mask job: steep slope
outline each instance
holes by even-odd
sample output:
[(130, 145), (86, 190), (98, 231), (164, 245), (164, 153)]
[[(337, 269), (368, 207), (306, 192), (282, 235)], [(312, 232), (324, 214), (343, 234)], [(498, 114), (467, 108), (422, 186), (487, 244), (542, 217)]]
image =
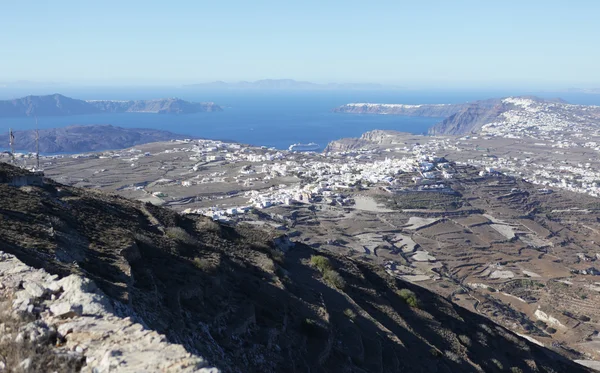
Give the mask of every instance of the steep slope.
[[(227, 227), (200, 216), (181, 216), (172, 211), (91, 190), (78, 189), (47, 181), (44, 187), (0, 185), (0, 240), (3, 250), (13, 254), (27, 264), (63, 276), (77, 274), (93, 279), (113, 302), (113, 306), (199, 355), (226, 372), (283, 372), (304, 371), (327, 372), (495, 372), (584, 372), (588, 370), (550, 351), (521, 339), (505, 329), (430, 292), (389, 276), (384, 270), (366, 263), (315, 250), (301, 244), (291, 246), (284, 238), (246, 226)], [(0, 164), (0, 180), (9, 180), (16, 172), (11, 166)]]
[[(175, 139), (191, 138), (188, 136), (179, 135), (166, 131), (150, 129), (134, 129), (117, 127), (110, 125), (97, 125), (81, 126), (77, 125), (64, 127), (39, 130), (39, 149), (41, 153), (76, 152), (83, 152), (112, 149), (121, 149), (145, 143)], [(16, 151), (36, 152), (36, 136), (34, 130), (14, 131)], [(0, 138), (0, 143), (9, 144), (8, 133), (1, 133)]]
[(485, 107), (478, 104), (474, 103), (453, 114), (441, 122), (437, 124), (428, 131), (430, 135), (460, 135), (470, 133), (479, 129), (485, 124), (495, 121), (501, 113), (505, 111), (504, 105), (500, 104), (495, 105), (492, 107)]
[(0, 117), (49, 116), (61, 116), (103, 113), (142, 112), (169, 114), (178, 114), (215, 111), (222, 111), (221, 107), (213, 103), (194, 103), (175, 98), (152, 100), (126, 101), (110, 101), (106, 100), (92, 101), (85, 101), (71, 98), (58, 94), (40, 96), (28, 96), (17, 99), (0, 101)]

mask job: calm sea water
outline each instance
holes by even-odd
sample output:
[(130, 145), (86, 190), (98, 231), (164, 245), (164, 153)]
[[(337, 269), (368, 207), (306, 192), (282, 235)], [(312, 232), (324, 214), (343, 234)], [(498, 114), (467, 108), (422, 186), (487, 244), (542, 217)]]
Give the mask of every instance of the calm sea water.
[[(356, 115), (331, 113), (332, 108), (351, 102), (404, 103), (408, 104), (431, 103), (457, 103), (481, 99), (519, 94), (536, 94), (527, 92), (418, 92), (396, 91), (276, 91), (198, 91), (190, 89), (142, 88), (68, 88), (55, 90), (66, 96), (83, 99), (112, 99), (119, 100), (176, 97), (192, 101), (213, 101), (225, 108), (224, 112), (177, 115), (162, 115), (141, 113), (107, 114), (61, 117), (38, 117), (40, 128), (60, 127), (77, 124), (108, 124), (129, 128), (147, 128), (167, 130), (175, 133), (213, 139), (228, 140), (255, 145), (261, 145), (283, 149), (294, 143), (305, 143), (314, 142), (323, 147), (330, 141), (345, 137), (356, 137), (367, 131), (375, 129), (386, 129), (421, 134), (441, 119), (437, 118), (416, 118), (380, 115)], [(1, 118), (0, 131), (31, 129), (35, 127), (34, 118)], [(537, 95), (547, 97), (561, 97), (573, 103), (590, 104), (600, 104), (600, 95), (537, 93)], [(9, 92), (0, 90), (0, 100), (32, 94), (47, 94), (55, 92)]]

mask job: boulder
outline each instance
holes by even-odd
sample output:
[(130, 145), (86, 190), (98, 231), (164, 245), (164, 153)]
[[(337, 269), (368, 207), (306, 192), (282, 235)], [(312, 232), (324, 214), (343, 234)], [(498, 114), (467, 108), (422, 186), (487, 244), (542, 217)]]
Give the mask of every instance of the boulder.
[(63, 318), (68, 318), (82, 315), (83, 311), (83, 305), (75, 305), (68, 302), (59, 302), (61, 303), (52, 304), (50, 307), (50, 312), (55, 316)]

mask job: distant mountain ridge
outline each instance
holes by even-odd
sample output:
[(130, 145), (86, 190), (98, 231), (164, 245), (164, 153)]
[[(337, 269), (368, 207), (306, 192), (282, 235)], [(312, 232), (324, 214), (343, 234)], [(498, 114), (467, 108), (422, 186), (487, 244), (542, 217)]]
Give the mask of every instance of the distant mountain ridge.
[(175, 98), (148, 100), (127, 101), (93, 100), (88, 101), (71, 98), (58, 94), (39, 96), (28, 96), (17, 99), (0, 101), (0, 117), (48, 116), (61, 116), (105, 113), (142, 112), (164, 114), (184, 114), (202, 112), (222, 111), (221, 107), (212, 102), (204, 103), (194, 103)]
[[(167, 131), (137, 128), (123, 128), (110, 125), (77, 125), (59, 128), (43, 129), (39, 130), (40, 139), (39, 145), (41, 153), (70, 153), (120, 149), (126, 148), (146, 143), (176, 139), (194, 138), (190, 136), (178, 135)], [(36, 151), (35, 136), (35, 131), (31, 130), (15, 131), (15, 150), (32, 152)], [(1, 133), (0, 138), (0, 144), (9, 144), (8, 133)]]
[(243, 81), (232, 83), (221, 81), (185, 85), (184, 88), (219, 89), (237, 89), (282, 90), (326, 90), (345, 89), (349, 90), (358, 89), (369, 90), (392, 89), (399, 89), (400, 87), (394, 86), (390, 86), (374, 83), (335, 83), (321, 84), (304, 81), (298, 81), (291, 79), (265, 79), (252, 82), (247, 81)]

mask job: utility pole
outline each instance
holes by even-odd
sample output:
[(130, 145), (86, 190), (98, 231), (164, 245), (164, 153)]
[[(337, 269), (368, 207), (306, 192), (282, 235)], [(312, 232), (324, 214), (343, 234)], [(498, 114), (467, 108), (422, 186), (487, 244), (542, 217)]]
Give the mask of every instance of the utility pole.
[(11, 127), (9, 130), (9, 139), (11, 151), (11, 154), (12, 164), (15, 164), (14, 147), (14, 135)]
[(36, 170), (38, 171), (40, 170), (39, 155), (39, 136), (38, 123), (37, 116), (35, 116), (36, 126), (36, 134), (35, 132), (36, 140)]

